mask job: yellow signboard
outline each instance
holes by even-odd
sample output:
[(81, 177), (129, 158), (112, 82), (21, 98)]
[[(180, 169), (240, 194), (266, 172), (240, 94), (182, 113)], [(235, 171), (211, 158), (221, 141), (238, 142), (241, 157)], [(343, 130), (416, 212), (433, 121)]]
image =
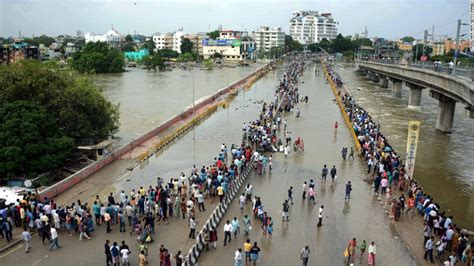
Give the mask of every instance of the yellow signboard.
[(413, 178), (413, 175), (415, 163), (417, 147), (418, 139), (419, 141), (419, 136), (421, 121), (409, 121), (408, 132), (407, 146), (406, 155), (406, 167), (407, 175), (411, 178)]

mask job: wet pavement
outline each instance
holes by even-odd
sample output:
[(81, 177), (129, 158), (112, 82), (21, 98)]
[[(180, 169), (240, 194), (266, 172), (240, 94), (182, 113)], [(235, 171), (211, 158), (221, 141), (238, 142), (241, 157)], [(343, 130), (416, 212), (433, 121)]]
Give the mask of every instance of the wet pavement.
[[(274, 155), (274, 169), (271, 174), (260, 176), (253, 176), (248, 180), (254, 187), (254, 195), (260, 196), (265, 210), (274, 221), (274, 231), (272, 240), (266, 239), (262, 234), (259, 221), (253, 220), (252, 230), (249, 236), (251, 242), (257, 241), (262, 250), (260, 265), (300, 265), (299, 254), (304, 245), (309, 245), (311, 250), (309, 265), (344, 265), (343, 252), (349, 240), (356, 236), (359, 242), (365, 239), (368, 243), (375, 241), (377, 248), (377, 265), (416, 265), (397, 235), (375, 196), (370, 190), (370, 186), (362, 180), (365, 176), (365, 170), (357, 159), (343, 161), (340, 155), (341, 148), (354, 146), (348, 130), (345, 126), (329, 86), (324, 82), (322, 74), (315, 77), (313, 67), (308, 67), (303, 78), (304, 83), (300, 87), (300, 96), (308, 95), (310, 100), (308, 104), (300, 103), (301, 117), (286, 116), (293, 139), (299, 136), (305, 141), (305, 151), (301, 153), (291, 153), (286, 161), (281, 153)], [(220, 238), (217, 249), (204, 252), (200, 259), (200, 265), (232, 265), (235, 250), (243, 247), (246, 237), (242, 234), (225, 247), (223, 247), (222, 223), (218, 230)], [(309, 205), (301, 199), (302, 183), (310, 179), (316, 180), (316, 206)], [(294, 187), (295, 204), (290, 207), (290, 222), (286, 224), (281, 222), (282, 203), (287, 197), (287, 191), (290, 186)], [(333, 185), (330, 180), (324, 185), (320, 184), (320, 170), (325, 163), (329, 166), (335, 165), (338, 170), (338, 178)], [(251, 215), (250, 205), (242, 213), (235, 201), (223, 220), (230, 220), (234, 217), (241, 219), (244, 214)], [(344, 201), (345, 184), (350, 180), (354, 186), (350, 201)], [(323, 227), (317, 227), (318, 207), (324, 205)], [(357, 257), (355, 265), (367, 265), (366, 256), (361, 259)], [(336, 132), (332, 126), (337, 120), (341, 126)]]
[[(299, 119), (288, 115), (289, 130), (293, 132), (293, 138), (302, 137), (306, 144), (304, 153), (293, 153), (285, 160), (282, 154), (274, 154), (274, 169), (271, 175), (250, 176), (248, 180), (254, 185), (254, 195), (260, 195), (265, 209), (274, 220), (274, 235), (272, 240), (263, 239), (257, 221), (249, 237), (253, 241), (258, 241), (262, 251), (260, 265), (300, 265), (299, 252), (306, 243), (311, 248), (310, 265), (344, 265), (343, 252), (349, 239), (356, 236), (358, 240), (376, 241), (378, 265), (416, 265), (399, 239), (398, 240), (389, 220), (370, 190), (370, 186), (363, 181), (365, 174), (361, 163), (356, 160), (343, 161), (339, 153), (343, 146), (353, 146), (352, 139), (343, 121), (332, 94), (322, 75), (314, 76), (314, 66), (308, 66), (300, 90), (300, 96), (309, 95), (309, 104), (300, 104), (301, 115)], [(261, 106), (258, 101), (263, 100), (270, 101), (273, 97), (273, 92), (282, 73), (281, 68), (266, 75), (248, 91), (241, 92), (227, 109), (220, 110), (161, 153), (150, 158), (146, 164), (129, 172), (125, 171), (128, 161), (118, 160), (121, 167), (109, 169), (88, 179), (91, 188), (104, 197), (110, 191), (126, 190), (155, 184), (157, 175), (163, 177), (166, 181), (182, 172), (189, 173), (192, 165), (208, 165), (217, 153), (221, 143), (240, 143), (242, 121), (254, 121)], [(130, 234), (120, 234), (116, 229), (110, 234), (105, 234), (105, 228), (100, 228), (91, 241), (78, 241), (78, 236), (70, 237), (60, 233), (60, 243), (63, 247), (58, 251), (48, 252), (35, 235), (32, 251), (26, 256), (20, 246), (0, 256), (0, 265), (104, 265), (103, 244), (106, 238), (115, 241), (125, 240), (130, 246), (132, 253), (130, 259), (133, 265), (137, 265), (138, 245)], [(188, 228), (182, 219), (174, 218), (166, 225), (158, 225), (154, 243), (149, 245), (150, 265), (157, 265), (159, 244), (164, 244), (174, 255), (178, 249), (186, 253), (194, 242), (187, 239)], [(233, 265), (233, 255), (235, 250), (243, 245), (244, 236), (240, 235), (227, 246), (223, 248), (223, 234), (220, 226), (218, 249), (203, 253), (199, 265)], [(316, 206), (310, 206), (301, 200), (301, 185), (311, 178), (316, 181)], [(287, 226), (281, 223), (281, 205), (290, 186), (294, 187), (295, 204), (290, 209), (290, 221)], [(319, 182), (319, 174), (323, 164), (334, 165), (338, 168), (338, 178), (333, 185), (329, 180), (324, 187)], [(235, 201), (228, 211), (225, 219), (243, 216)], [(350, 179), (353, 185), (352, 200), (344, 201), (344, 185)], [(316, 227), (319, 204), (325, 204), (323, 227)], [(198, 228), (206, 221), (212, 209), (207, 201), (207, 213), (197, 214)], [(81, 198), (80, 191), (68, 191), (62, 200)], [(336, 120), (341, 125), (336, 133), (332, 125)]]

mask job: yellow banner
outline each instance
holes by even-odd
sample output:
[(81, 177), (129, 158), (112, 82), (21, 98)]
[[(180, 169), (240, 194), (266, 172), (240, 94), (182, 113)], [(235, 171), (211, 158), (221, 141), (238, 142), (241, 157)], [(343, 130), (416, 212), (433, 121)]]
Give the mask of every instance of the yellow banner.
[(408, 130), (407, 148), (406, 153), (406, 167), (407, 175), (411, 178), (413, 178), (413, 174), (414, 170), (415, 162), (416, 157), (417, 145), (419, 138), (420, 127), (421, 121), (409, 121)]

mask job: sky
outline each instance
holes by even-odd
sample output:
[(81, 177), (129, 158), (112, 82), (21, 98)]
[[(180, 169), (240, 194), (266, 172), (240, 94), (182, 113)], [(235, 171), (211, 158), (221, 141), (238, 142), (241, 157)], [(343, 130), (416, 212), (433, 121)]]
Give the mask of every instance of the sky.
[[(308, 9), (331, 13), (338, 23), (338, 32), (345, 36), (363, 32), (366, 25), (370, 37), (381, 37), (395, 39), (405, 36), (412, 36), (423, 39), (423, 31), (428, 29), (431, 35), (432, 25), (435, 25), (434, 33), (435, 39), (455, 36), (457, 19), (461, 19), (465, 23), (469, 23), (469, 0), (315, 0), (311, 1), (289, 0), (175, 0), (52, 0), (0, 0), (0, 36), (18, 36), (20, 31), (23, 36), (38, 36), (43, 34), (55, 36), (62, 34), (76, 35), (76, 31), (104, 33), (112, 27), (123, 34), (139, 33), (149, 36), (157, 32), (165, 33), (175, 31), (182, 27), (186, 33), (204, 32), (215, 30), (220, 24), (225, 29), (254, 31), (263, 25), (272, 27), (280, 25), (287, 33), (292, 11)], [(469, 33), (469, 26), (462, 26), (461, 33)]]

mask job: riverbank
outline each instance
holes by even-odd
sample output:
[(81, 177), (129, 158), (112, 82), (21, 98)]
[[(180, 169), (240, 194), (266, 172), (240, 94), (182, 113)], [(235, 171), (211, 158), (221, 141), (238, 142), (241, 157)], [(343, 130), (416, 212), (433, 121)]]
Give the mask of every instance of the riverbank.
[[(400, 185), (403, 189), (397, 189), (397, 185), (389, 187), (390, 193), (380, 195), (376, 192), (374, 195), (384, 210), (388, 217), (393, 228), (400, 237), (409, 252), (419, 265), (429, 265), (423, 257), (425, 250), (423, 243), (423, 218), (419, 215), (408, 215), (402, 214), (399, 220), (396, 220), (393, 214), (394, 207), (393, 204), (404, 204), (404, 202), (398, 203), (400, 196), (404, 195), (408, 198), (409, 192), (417, 192), (411, 187), (421, 189), (414, 180), (409, 179), (405, 180), (403, 163), (402, 163), (400, 178), (405, 182), (409, 182), (405, 185)], [(342, 103), (347, 97), (351, 97), (349, 89), (345, 85), (341, 86), (336, 85), (335, 80), (341, 81), (339, 75), (334, 71), (330, 72), (326, 66), (325, 62), (321, 62), (328, 82), (340, 106), (343, 116), (348, 117), (347, 124), (356, 144), (359, 144), (358, 136), (356, 130), (360, 130), (359, 125), (353, 120), (354, 116), (350, 119), (347, 115), (354, 115), (353, 111), (359, 108), (354, 102), (350, 103), (356, 106), (350, 107)], [(398, 157), (389, 145), (388, 140), (380, 133), (375, 133), (369, 126), (370, 132), (365, 134), (369, 137), (368, 143), (371, 143), (363, 149), (370, 149), (375, 142), (377, 152), (386, 146), (390, 149), (388, 153), (385, 147), (386, 153)], [(369, 114), (366, 113), (368, 120), (373, 124), (373, 128), (376, 132), (379, 127), (371, 118)], [(374, 174), (363, 179), (371, 184), (374, 179)], [(370, 141), (374, 133), (378, 141)], [(441, 264), (447, 257), (446, 255), (441, 261), (437, 260)], [(446, 251), (446, 254), (450, 255), (450, 252)], [(380, 166), (375, 165), (376, 169)], [(433, 198), (432, 202), (435, 202)]]

